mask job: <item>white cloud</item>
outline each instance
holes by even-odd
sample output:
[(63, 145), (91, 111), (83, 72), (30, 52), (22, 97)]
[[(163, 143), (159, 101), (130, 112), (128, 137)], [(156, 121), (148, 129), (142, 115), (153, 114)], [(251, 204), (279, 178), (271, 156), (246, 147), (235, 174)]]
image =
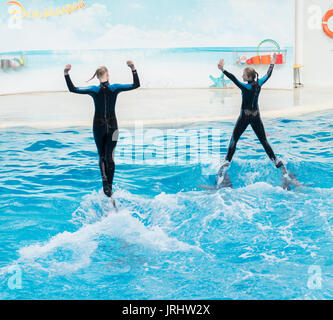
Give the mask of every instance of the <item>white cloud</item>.
[[(292, 46), (293, 42), (293, 5), (292, 1), (282, 0), (281, 1), (275, 0), (270, 1), (264, 0), (225, 0), (221, 1), (197, 0), (202, 10), (193, 13), (192, 32), (197, 32), (203, 35), (214, 36), (221, 40), (223, 35), (229, 35), (231, 32), (236, 40), (241, 42), (237, 45), (241, 46), (245, 45), (254, 46), (258, 44), (261, 39), (268, 38), (273, 38), (279, 42), (282, 46)], [(192, 22), (188, 21), (187, 26)]]
[(250, 0), (252, 1), (244, 0), (228, 0), (233, 12), (238, 17), (235, 21), (241, 30), (249, 30), (253, 29), (256, 33), (264, 35), (264, 38), (273, 38), (279, 42), (283, 46), (291, 46), (293, 43), (293, 25), (294, 21), (293, 8), (293, 1), (278, 1)]
[(258, 43), (258, 38), (253, 35), (248, 35), (245, 37), (240, 33), (236, 34), (226, 29), (222, 32), (212, 32), (211, 28), (208, 28), (204, 34), (193, 33), (185, 31), (180, 32), (174, 29), (166, 31), (155, 30), (147, 31), (130, 26), (122, 25), (116, 25), (111, 28), (101, 37), (96, 40), (92, 45), (97, 48), (105, 47), (110, 48), (124, 47), (129, 48), (133, 47), (137, 48), (154, 47), (176, 47), (199, 46), (246, 46)]
[(140, 3), (136, 2), (132, 2), (128, 4), (129, 7), (133, 9), (139, 9), (143, 8), (143, 5)]
[[(26, 50), (34, 50), (49, 49), (47, 50), (101, 48), (160, 47), (216, 46), (256, 46), (260, 40), (267, 38), (274, 38), (283, 46), (292, 44), (292, 13), (285, 11), (292, 7), (285, 2), (258, 0), (240, 0), (210, 1), (204, 0), (202, 10), (195, 12), (191, 11), (191, 15), (175, 15), (169, 17), (171, 27), (167, 30), (163, 29), (146, 30), (129, 25), (120, 24), (114, 25), (112, 21), (112, 14), (104, 4), (96, 4), (68, 15), (56, 18), (49, 18), (45, 20), (24, 20), (23, 30), (9, 29), (6, 21), (0, 24), (0, 32), (2, 36), (1, 51)], [(140, 8), (140, 4), (134, 1), (128, 5)], [(173, 26), (180, 26), (178, 30)], [(192, 16), (191, 21), (187, 16)]]
[(111, 14), (104, 5), (94, 4), (91, 7), (74, 12), (70, 15), (65, 15), (58, 17), (52, 17), (45, 19), (24, 19), (22, 25), (22, 29), (12, 29), (8, 27), (8, 21), (3, 21), (0, 25), (0, 33), (2, 36), (2, 44), (1, 51), (28, 50), (38, 50), (40, 49), (49, 50), (77, 48), (87, 48), (90, 44), (90, 39), (94, 39), (99, 36), (103, 35), (108, 26), (111, 27)]

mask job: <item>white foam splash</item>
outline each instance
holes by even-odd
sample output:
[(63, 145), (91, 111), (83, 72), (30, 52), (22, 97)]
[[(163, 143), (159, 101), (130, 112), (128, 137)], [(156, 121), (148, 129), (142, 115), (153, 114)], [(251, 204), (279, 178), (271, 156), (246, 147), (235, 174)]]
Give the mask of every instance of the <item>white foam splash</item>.
[[(174, 252), (179, 251), (199, 250), (201, 249), (178, 240), (174, 237), (169, 237), (165, 231), (157, 225), (146, 226), (127, 209), (122, 210), (118, 212), (110, 212), (106, 215), (98, 217), (98, 213), (93, 206), (89, 207), (84, 224), (76, 232), (62, 232), (51, 238), (48, 242), (31, 245), (20, 249), (19, 251), (20, 257), (18, 263), (25, 263), (49, 272), (63, 273), (74, 272), (90, 265), (92, 255), (98, 247), (99, 243), (99, 238), (102, 236), (123, 240), (130, 244), (137, 244), (157, 250)], [(104, 202), (98, 193), (86, 197), (84, 202), (86, 206), (95, 200), (99, 206)], [(70, 251), (70, 257), (64, 261), (60, 261), (52, 256), (59, 251)], [(82, 222), (83, 216), (79, 214), (79, 218)], [(158, 198), (163, 200), (163, 194)]]

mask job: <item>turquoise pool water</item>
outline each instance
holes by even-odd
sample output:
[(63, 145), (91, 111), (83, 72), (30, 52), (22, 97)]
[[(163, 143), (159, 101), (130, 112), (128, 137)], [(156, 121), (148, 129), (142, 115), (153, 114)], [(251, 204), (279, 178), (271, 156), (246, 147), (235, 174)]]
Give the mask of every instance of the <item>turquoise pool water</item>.
[[(298, 119), (264, 120), (270, 142), (277, 154), (285, 160), (304, 186), (288, 192), (281, 188), (281, 175), (268, 160), (262, 148), (249, 128), (240, 141), (230, 172), (234, 188), (211, 192), (199, 190), (196, 185), (212, 183), (220, 154), (224, 155), (233, 127), (232, 122), (191, 125), (181, 129), (178, 147), (167, 145), (166, 130), (156, 131), (152, 141), (155, 148), (150, 154), (150, 162), (137, 156), (144, 150), (149, 150), (150, 144), (127, 137), (135, 132), (121, 130), (116, 156), (115, 196), (119, 209), (118, 213), (112, 211), (101, 190), (96, 150), (90, 129), (74, 128), (63, 130), (40, 130), (28, 128), (15, 128), (0, 131), (0, 275), (0, 299), (333, 299), (333, 149), (333, 112), (327, 112)], [(208, 143), (208, 152), (196, 145), (189, 151), (191, 137), (197, 136), (199, 131)], [(217, 139), (209, 135), (211, 128), (219, 128), (221, 132)], [(12, 285), (13, 275), (19, 279)], [(317, 276), (313, 282), (313, 269)], [(203, 155), (196, 160), (195, 154)]]

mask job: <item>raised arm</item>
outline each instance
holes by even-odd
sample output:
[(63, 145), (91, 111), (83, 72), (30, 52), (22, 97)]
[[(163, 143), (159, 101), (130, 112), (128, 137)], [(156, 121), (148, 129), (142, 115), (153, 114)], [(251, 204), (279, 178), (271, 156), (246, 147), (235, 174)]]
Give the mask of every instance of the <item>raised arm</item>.
[(82, 88), (82, 87), (79, 88), (74, 86), (69, 75), (69, 71), (71, 70), (71, 65), (66, 65), (64, 72), (64, 74), (67, 86), (70, 92), (80, 94), (92, 94), (96, 92), (93, 89), (96, 87), (94, 86), (86, 87)]
[(128, 91), (136, 89), (140, 87), (140, 83), (136, 68), (135, 67), (132, 61), (127, 61), (127, 65), (131, 68), (133, 77), (133, 83), (131, 84), (117, 84), (113, 86), (116, 86), (116, 90), (119, 92)]
[(266, 75), (264, 77), (260, 78), (258, 84), (259, 82), (259, 86), (261, 86), (268, 81), (268, 80), (271, 76), (274, 68), (274, 64), (271, 64)]
[(235, 85), (241, 89), (243, 89), (245, 87), (244, 83), (240, 82), (235, 76), (224, 69), (224, 59), (221, 59), (218, 65), (218, 68), (232, 81)]
[(267, 74), (263, 77), (259, 79), (259, 85), (261, 86), (268, 81), (268, 80), (271, 76), (274, 68), (275, 62), (276, 64), (277, 56), (275, 52), (272, 59), (272, 63), (269, 68)]

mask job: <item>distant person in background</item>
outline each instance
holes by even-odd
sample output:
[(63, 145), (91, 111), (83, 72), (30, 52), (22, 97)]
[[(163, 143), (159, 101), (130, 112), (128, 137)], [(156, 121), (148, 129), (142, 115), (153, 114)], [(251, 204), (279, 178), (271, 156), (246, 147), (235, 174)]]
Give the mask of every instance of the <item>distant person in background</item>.
[(103, 66), (97, 69), (94, 75), (89, 81), (96, 77), (101, 83), (97, 86), (93, 86), (81, 88), (75, 87), (70, 79), (69, 72), (72, 69), (70, 64), (66, 65), (64, 72), (67, 85), (70, 92), (89, 95), (93, 98), (95, 106), (95, 112), (93, 124), (93, 133), (99, 156), (99, 164), (101, 172), (104, 193), (108, 197), (112, 197), (112, 187), (115, 169), (114, 154), (118, 139), (118, 126), (115, 112), (115, 108), (117, 97), (120, 92), (133, 90), (140, 87), (139, 78), (135, 67), (132, 61), (127, 61), (127, 65), (131, 68), (133, 76), (133, 84), (110, 84), (109, 82), (110, 76), (107, 68)]

